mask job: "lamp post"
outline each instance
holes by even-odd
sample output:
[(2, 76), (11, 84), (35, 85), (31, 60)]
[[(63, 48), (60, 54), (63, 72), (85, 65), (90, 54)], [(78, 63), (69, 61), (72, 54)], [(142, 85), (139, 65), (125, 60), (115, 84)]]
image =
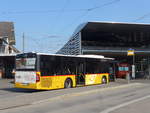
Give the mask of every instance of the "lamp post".
[(22, 51), (24, 54), (25, 48), (25, 37), (23, 32), (22, 41)]

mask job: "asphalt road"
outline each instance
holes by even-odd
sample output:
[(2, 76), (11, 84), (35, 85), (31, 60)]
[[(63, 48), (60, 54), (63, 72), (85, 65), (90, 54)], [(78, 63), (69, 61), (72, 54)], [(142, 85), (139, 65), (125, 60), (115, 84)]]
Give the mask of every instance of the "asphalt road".
[(38, 92), (34, 90), (19, 89), (15, 88), (14, 89), (13, 79), (0, 79), (0, 100), (6, 98), (13, 98), (14, 97), (23, 95), (35, 92)]
[[(140, 113), (149, 113), (150, 109), (149, 104), (150, 106), (150, 81), (132, 81), (134, 82), (129, 84), (121, 83), (114, 83), (107, 85), (100, 85), (84, 87), (75, 88), (58, 90), (48, 91), (36, 92), (38, 91), (19, 91), (9, 92), (9, 90), (5, 91), (4, 89), (0, 90), (0, 95), (3, 90), (6, 94), (6, 91), (10, 97), (6, 98), (0, 98), (0, 103), (1, 103), (5, 106), (0, 106), (0, 112), (5, 113), (27, 113), (25, 112), (32, 113), (132, 113), (130, 112), (135, 113), (133, 112)], [(16, 106), (10, 106), (10, 105), (18, 103)], [(22, 99), (24, 100), (20, 101), (18, 101)]]

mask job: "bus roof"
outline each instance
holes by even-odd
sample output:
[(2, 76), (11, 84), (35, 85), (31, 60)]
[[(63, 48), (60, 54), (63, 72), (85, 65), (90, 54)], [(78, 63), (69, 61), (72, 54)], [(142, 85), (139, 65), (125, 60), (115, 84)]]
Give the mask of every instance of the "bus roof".
[(8, 56), (16, 56), (16, 54), (0, 54), (0, 58), (2, 55), (2, 57), (5, 56), (3, 57)]
[(88, 58), (99, 59), (103, 59), (114, 60), (114, 58), (111, 58), (105, 57), (101, 55), (71, 55), (57, 54), (53, 54), (45, 53), (41, 53), (29, 52), (30, 53), (34, 53), (38, 55), (45, 55), (58, 56), (62, 56), (66, 57), (64, 56), (69, 57), (73, 57), (84, 58)]
[(105, 57), (101, 55), (75, 55), (78, 57), (89, 58), (102, 59), (107, 59), (114, 60), (114, 58), (111, 58)]

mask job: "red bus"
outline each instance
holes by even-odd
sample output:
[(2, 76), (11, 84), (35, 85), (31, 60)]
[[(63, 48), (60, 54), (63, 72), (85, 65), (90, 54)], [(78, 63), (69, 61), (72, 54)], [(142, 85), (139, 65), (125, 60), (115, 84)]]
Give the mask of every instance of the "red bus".
[(116, 77), (119, 78), (125, 78), (128, 72), (129, 74), (130, 70), (130, 68), (129, 70), (130, 64), (126, 63), (118, 63), (117, 66)]

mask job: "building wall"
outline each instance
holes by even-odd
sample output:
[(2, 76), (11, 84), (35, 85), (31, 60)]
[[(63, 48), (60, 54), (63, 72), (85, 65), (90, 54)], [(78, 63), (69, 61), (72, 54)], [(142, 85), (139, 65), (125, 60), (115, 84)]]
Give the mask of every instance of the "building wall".
[(81, 33), (80, 32), (70, 38), (70, 40), (56, 53), (58, 54), (73, 55), (83, 54), (81, 52)]

